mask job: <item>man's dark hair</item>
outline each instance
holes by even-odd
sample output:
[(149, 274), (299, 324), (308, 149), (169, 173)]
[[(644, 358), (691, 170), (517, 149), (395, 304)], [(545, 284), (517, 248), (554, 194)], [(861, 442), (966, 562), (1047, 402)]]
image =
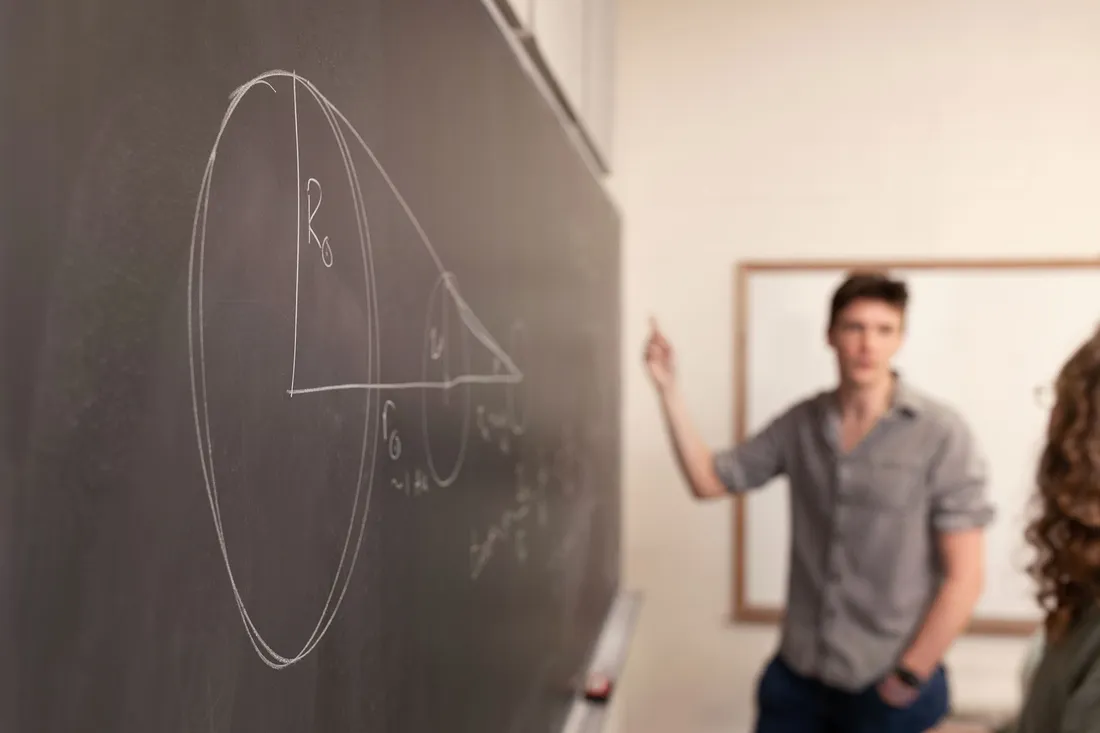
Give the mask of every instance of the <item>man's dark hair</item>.
[(870, 271), (855, 271), (850, 273), (843, 283), (834, 292), (831, 303), (829, 322), (830, 330), (835, 324), (838, 316), (848, 305), (857, 300), (863, 299), (878, 300), (896, 308), (904, 314), (908, 301), (908, 290), (904, 281), (892, 279), (884, 272)]

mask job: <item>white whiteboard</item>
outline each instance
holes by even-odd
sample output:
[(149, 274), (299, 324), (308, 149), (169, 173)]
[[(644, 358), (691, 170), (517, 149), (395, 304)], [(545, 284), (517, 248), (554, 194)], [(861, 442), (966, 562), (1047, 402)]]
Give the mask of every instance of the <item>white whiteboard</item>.
[[(965, 416), (990, 461), (990, 493), (999, 515), (987, 534), (987, 582), (976, 612), (974, 630), (1022, 626), (1042, 618), (1025, 567), (1031, 556), (1024, 539), (1039, 452), (1045, 431), (1051, 384), (1062, 364), (1100, 323), (1100, 261), (1060, 266), (1044, 263), (964, 264), (862, 263), (887, 270), (909, 284), (910, 300), (906, 341), (895, 362), (900, 373), (918, 388), (952, 405)], [(830, 297), (853, 263), (835, 266), (745, 265), (741, 270), (738, 316), (740, 328), (738, 363), (743, 427), (750, 435), (793, 402), (836, 383), (836, 367), (825, 337)], [(742, 499), (736, 583), (742, 594), (737, 604), (742, 616), (761, 617), (781, 610), (785, 602), (790, 534), (786, 480), (781, 478)]]

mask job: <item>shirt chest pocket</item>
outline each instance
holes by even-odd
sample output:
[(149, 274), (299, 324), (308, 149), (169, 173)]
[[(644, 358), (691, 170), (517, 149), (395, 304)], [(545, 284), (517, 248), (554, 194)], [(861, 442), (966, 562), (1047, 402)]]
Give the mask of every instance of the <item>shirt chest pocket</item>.
[(841, 468), (839, 478), (839, 494), (845, 502), (854, 506), (883, 511), (899, 511), (909, 509), (919, 504), (924, 488), (924, 468), (919, 463), (894, 460), (864, 461)]

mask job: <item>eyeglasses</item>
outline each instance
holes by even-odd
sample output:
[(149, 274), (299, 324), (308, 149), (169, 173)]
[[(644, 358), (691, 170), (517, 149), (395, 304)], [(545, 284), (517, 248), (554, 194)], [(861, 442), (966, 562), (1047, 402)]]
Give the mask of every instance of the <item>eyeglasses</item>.
[(1044, 410), (1049, 410), (1053, 408), (1056, 400), (1056, 394), (1054, 384), (1041, 384), (1034, 387), (1034, 398), (1037, 405)]

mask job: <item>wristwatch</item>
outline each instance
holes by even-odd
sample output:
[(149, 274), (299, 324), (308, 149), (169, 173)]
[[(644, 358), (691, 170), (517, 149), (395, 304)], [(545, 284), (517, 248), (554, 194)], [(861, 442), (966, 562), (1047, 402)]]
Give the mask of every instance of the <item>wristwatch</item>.
[(924, 684), (921, 678), (910, 669), (902, 664), (898, 664), (895, 668), (894, 673), (897, 678), (905, 685), (914, 689), (919, 688)]

